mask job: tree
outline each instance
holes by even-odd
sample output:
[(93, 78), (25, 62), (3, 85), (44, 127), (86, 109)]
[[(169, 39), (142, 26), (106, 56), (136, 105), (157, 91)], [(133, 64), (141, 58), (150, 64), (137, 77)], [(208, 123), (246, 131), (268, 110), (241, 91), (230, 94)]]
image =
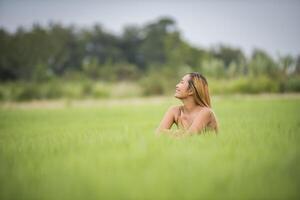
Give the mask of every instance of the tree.
[(122, 49), (123, 55), (128, 63), (131, 63), (142, 67), (143, 63), (143, 59), (141, 59), (141, 55), (139, 51), (138, 51), (142, 42), (143, 36), (142, 38), (141, 30), (139, 27), (135, 26), (126, 26), (124, 29), (121, 39), (120, 38), (121, 42), (120, 48)]
[(223, 61), (225, 70), (227, 72), (227, 76), (232, 77), (244, 74), (248, 73), (247, 72), (246, 63), (246, 59), (243, 53), (240, 49), (231, 47), (229, 46), (221, 45), (216, 48), (212, 49), (211, 52), (212, 56), (218, 59)]
[(251, 75), (255, 76), (264, 74), (270, 77), (278, 77), (279, 73), (278, 72), (278, 66), (268, 54), (264, 51), (259, 49), (255, 49), (253, 52), (251, 59), (249, 63), (249, 67), (250, 75)]
[(0, 80), (7, 80), (16, 79), (17, 77), (16, 71), (13, 69), (12, 64), (12, 60), (11, 56), (13, 55), (12, 40), (12, 39), (8, 32), (1, 28), (0, 31), (0, 74)]
[(288, 55), (284, 55), (286, 56), (279, 56), (279, 67), (281, 72), (283, 76), (287, 76), (291, 74), (292, 74), (295, 69), (292, 67), (294, 67), (294, 63), (296, 63), (292, 56)]
[(298, 74), (299, 76), (300, 72), (300, 56), (299, 54), (296, 60), (295, 74)]
[(157, 22), (151, 23), (144, 27), (142, 31), (142, 35), (144, 36), (142, 43), (138, 51), (140, 54), (140, 58), (142, 62), (141, 65), (142, 68), (145, 69), (145, 67), (151, 63), (162, 64), (166, 63), (167, 61), (166, 49), (165, 42), (165, 38), (170, 34), (171, 34), (177, 30), (174, 20), (170, 18), (166, 17), (163, 18), (162, 18)]

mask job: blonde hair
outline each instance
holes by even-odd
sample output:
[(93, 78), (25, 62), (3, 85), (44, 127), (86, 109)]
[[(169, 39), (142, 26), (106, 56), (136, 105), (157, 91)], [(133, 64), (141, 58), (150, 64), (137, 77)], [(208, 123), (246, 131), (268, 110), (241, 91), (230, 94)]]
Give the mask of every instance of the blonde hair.
[(208, 86), (208, 83), (205, 77), (199, 73), (197, 72), (191, 72), (193, 73), (188, 73), (190, 76), (190, 78), (188, 82), (189, 84), (189, 89), (190, 89), (194, 92), (193, 96), (195, 101), (198, 105), (211, 108), (211, 104)]

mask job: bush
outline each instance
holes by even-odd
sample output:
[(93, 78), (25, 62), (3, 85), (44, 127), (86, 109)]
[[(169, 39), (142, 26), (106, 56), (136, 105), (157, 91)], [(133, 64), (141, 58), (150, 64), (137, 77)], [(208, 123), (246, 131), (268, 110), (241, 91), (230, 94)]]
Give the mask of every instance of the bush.
[(97, 98), (106, 98), (110, 96), (110, 92), (108, 87), (100, 83), (97, 83), (93, 84), (92, 94), (91, 92), (92, 97)]
[(243, 77), (236, 79), (221, 80), (208, 78), (209, 83), (209, 87), (211, 91), (212, 94), (226, 94), (239, 93), (243, 93), (247, 94), (248, 93), (253, 94), (269, 92), (273, 93), (274, 92), (279, 92), (279, 82), (271, 79), (267, 77), (259, 76), (257, 77)]
[(181, 77), (184, 73), (178, 73), (181, 71), (179, 70), (183, 71), (185, 67), (184, 66), (182, 70), (180, 69), (178, 70), (174, 69), (170, 67), (164, 67), (161, 69), (156, 69), (159, 67), (157, 66), (153, 67), (152, 68), (152, 69), (148, 71), (145, 77), (141, 79), (139, 83), (142, 89), (142, 94), (146, 96), (153, 95), (161, 95), (166, 94), (168, 95), (175, 91), (175, 87)]
[[(139, 82), (125, 81), (112, 83), (96, 81), (92, 81), (87, 79), (69, 80), (56, 79), (46, 82), (36, 83), (38, 82), (11, 82), (0, 84), (0, 101), (26, 101), (34, 99), (51, 99), (66, 98), (71, 99), (94, 98), (106, 98), (110, 97), (115, 98), (132, 97), (146, 95), (144, 96), (157, 95), (172, 95), (175, 91), (175, 86), (185, 72), (180, 72), (171, 68), (166, 68), (163, 70), (150, 70)], [(292, 77), (282, 82), (263, 76), (258, 76), (256, 77), (242, 77), (235, 79), (215, 79), (207, 76), (207, 78), (211, 95), (220, 94), (227, 94), (240, 93), (249, 94), (283, 92), (300, 92), (300, 76)]]
[(166, 92), (164, 87), (164, 83), (162, 79), (162, 77), (157, 74), (152, 74), (144, 78), (140, 81), (140, 84), (143, 90), (143, 95), (147, 96), (152, 95), (161, 95), (165, 93)]
[(5, 89), (1, 87), (0, 88), (0, 101), (6, 100), (5, 99)]
[(62, 97), (64, 95), (61, 84), (60, 84), (56, 82), (51, 82), (47, 83), (40, 84), (34, 83), (24, 83), (21, 85), (16, 85), (14, 86), (12, 94), (11, 99), (18, 101), (25, 101), (35, 99), (53, 99)]
[(297, 77), (293, 77), (287, 80), (284, 84), (284, 91), (293, 92), (300, 92), (300, 76), (295, 76)]
[(36, 87), (40, 88), (39, 89), (40, 98), (45, 99), (51, 99), (62, 98), (60, 97), (64, 96), (63, 85), (62, 83), (55, 81), (50, 81), (52, 82), (41, 84), (40, 87), (37, 83), (35, 86)]
[(138, 84), (133, 82), (123, 81), (124, 82), (119, 82), (115, 84), (112, 84), (108, 91), (111, 97), (116, 98), (130, 97), (134, 97), (141, 96), (142, 92), (142, 88)]
[(264, 77), (250, 77), (252, 78), (239, 79), (233, 82), (232, 88), (231, 89), (231, 93), (251, 93), (253, 94), (265, 92), (279, 92), (279, 83), (276, 81), (271, 80), (270, 78)]
[(35, 86), (31, 84), (27, 84), (25, 85), (24, 85), (20, 91), (16, 96), (16, 100), (19, 101), (21, 101), (33, 99), (39, 99), (40, 97), (37, 86)]

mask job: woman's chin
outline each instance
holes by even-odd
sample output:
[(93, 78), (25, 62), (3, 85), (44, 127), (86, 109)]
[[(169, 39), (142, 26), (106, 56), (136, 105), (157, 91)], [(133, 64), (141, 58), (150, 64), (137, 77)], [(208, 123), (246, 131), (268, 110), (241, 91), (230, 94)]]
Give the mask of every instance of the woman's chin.
[(176, 93), (175, 92), (174, 97), (180, 99), (180, 96)]

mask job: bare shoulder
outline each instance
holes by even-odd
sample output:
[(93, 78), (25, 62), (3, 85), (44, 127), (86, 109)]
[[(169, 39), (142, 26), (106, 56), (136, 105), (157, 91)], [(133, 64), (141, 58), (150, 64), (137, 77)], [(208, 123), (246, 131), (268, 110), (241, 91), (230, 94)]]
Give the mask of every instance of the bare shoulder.
[(203, 113), (208, 114), (212, 114), (213, 112), (214, 111), (210, 108), (208, 107), (205, 107), (201, 108), (200, 112)]
[(209, 126), (215, 130), (216, 132), (217, 133), (218, 133), (219, 127), (218, 119), (217, 118), (214, 112), (211, 108), (206, 108), (206, 111), (204, 112), (207, 112), (207, 119), (209, 120), (208, 125)]
[(170, 106), (168, 110), (168, 112), (170, 112), (174, 114), (176, 114), (180, 111), (180, 107), (182, 106), (176, 105), (172, 105), (174, 106)]
[(215, 118), (215, 115), (212, 109), (207, 107), (205, 107), (201, 109), (199, 113), (199, 115), (207, 117), (211, 117)]

